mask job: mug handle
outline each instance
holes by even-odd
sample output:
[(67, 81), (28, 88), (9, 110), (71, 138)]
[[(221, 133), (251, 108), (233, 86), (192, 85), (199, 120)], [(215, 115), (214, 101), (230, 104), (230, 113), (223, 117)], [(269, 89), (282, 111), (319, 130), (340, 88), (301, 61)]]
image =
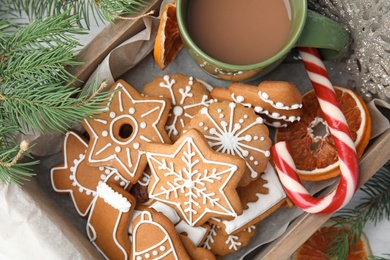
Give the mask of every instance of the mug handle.
[[(300, 36), (295, 45), (295, 47), (312, 47), (318, 49), (323, 60), (334, 60), (342, 58), (347, 53), (350, 40), (348, 31), (337, 22), (325, 16), (308, 9), (305, 25)], [(291, 62), (300, 60), (298, 49), (293, 48), (284, 61), (287, 62)]]

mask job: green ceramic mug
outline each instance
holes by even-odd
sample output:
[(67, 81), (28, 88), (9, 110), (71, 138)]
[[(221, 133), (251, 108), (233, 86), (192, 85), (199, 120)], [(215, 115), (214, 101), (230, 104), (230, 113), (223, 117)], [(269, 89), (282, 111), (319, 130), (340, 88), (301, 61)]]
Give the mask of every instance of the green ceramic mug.
[(340, 24), (322, 15), (307, 9), (307, 0), (289, 0), (289, 4), (291, 9), (291, 28), (287, 40), (282, 48), (273, 56), (263, 61), (254, 64), (244, 65), (235, 65), (226, 63), (218, 60), (212, 57), (207, 54), (195, 44), (188, 31), (187, 24), (187, 10), (190, 0), (176, 0), (176, 11), (180, 35), (184, 43), (184, 47), (201, 68), (210, 75), (220, 79), (234, 81), (242, 81), (262, 76), (266, 74), (275, 68), (283, 61), (287, 59), (291, 59), (293, 51), (295, 47), (313, 47), (318, 48), (321, 55), (324, 60), (332, 60), (340, 58), (346, 54), (349, 43), (349, 34)]

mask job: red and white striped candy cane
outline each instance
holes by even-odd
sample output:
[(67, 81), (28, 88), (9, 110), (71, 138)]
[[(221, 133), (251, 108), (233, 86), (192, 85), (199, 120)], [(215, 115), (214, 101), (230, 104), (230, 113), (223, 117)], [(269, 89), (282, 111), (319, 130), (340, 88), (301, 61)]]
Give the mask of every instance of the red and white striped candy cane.
[(340, 180), (338, 186), (333, 192), (326, 196), (321, 198), (317, 198), (310, 195), (300, 180), (296, 172), (296, 168), (286, 142), (279, 142), (274, 145), (271, 150), (273, 159), (282, 184), (291, 200), (300, 208), (310, 213), (321, 213), (325, 214), (334, 212), (341, 208), (349, 202), (353, 196), (357, 188), (359, 176), (359, 169), (358, 160), (354, 143), (351, 136), (345, 117), (341, 110), (334, 90), (325, 67), (316, 48), (299, 48), (301, 56), (317, 97), (335, 143), (339, 159), (340, 167)]

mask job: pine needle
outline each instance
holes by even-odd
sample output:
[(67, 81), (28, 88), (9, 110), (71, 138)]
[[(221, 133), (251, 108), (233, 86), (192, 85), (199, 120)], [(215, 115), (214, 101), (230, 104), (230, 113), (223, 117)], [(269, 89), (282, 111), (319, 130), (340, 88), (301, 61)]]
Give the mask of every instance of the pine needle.
[(55, 16), (67, 10), (72, 10), (72, 14), (77, 14), (79, 17), (78, 23), (81, 27), (84, 21), (86, 28), (90, 28), (92, 18), (97, 24), (100, 22), (112, 22), (118, 15), (133, 14), (139, 12), (140, 8), (149, 3), (144, 0), (118, 0), (114, 1), (110, 0), (81, 0), (83, 1), (65, 0), (3, 0), (8, 7), (21, 14), (24, 13), (31, 19), (40, 19), (47, 16)]
[[(357, 243), (357, 239), (361, 237), (364, 227), (368, 221), (372, 221), (375, 224), (384, 219), (390, 220), (390, 160), (360, 189), (362, 190), (366, 195), (356, 207), (352, 209), (345, 208), (340, 210), (338, 215), (332, 218), (336, 223), (335, 225), (339, 227), (346, 228), (348, 231), (335, 236), (331, 242), (333, 246), (331, 248), (327, 253), (331, 259), (346, 259), (347, 255), (348, 255), (350, 242), (354, 248)], [(373, 257), (372, 259), (383, 259), (381, 258)]]
[[(88, 95), (81, 95), (82, 90), (71, 86), (77, 79), (67, 71), (67, 67), (82, 64), (74, 59), (78, 51), (79, 43), (75, 35), (86, 32), (78, 24), (80, 20), (79, 15), (72, 15), (71, 10), (65, 10), (59, 14), (36, 20), (26, 24), (15, 23), (11, 18), (0, 19), (0, 119), (1, 123), (0, 134), (0, 181), (8, 184), (12, 183), (19, 184), (33, 175), (31, 168), (38, 161), (25, 162), (21, 158), (28, 155), (28, 149), (24, 142), (18, 143), (14, 138), (15, 134), (31, 131), (36, 132), (49, 133), (53, 131), (64, 132), (72, 125), (84, 118), (88, 118), (98, 113), (103, 105), (107, 104), (110, 93), (104, 92), (97, 82), (90, 88), (93, 92)], [(1, 5), (1, 11), (8, 6)]]
[(38, 163), (37, 161), (26, 162), (20, 163), (19, 161), (21, 157), (27, 155), (28, 144), (24, 140), (21, 144), (17, 145), (14, 139), (15, 130), (18, 129), (14, 126), (1, 126), (0, 129), (0, 181), (6, 184), (15, 183), (20, 184), (24, 181), (29, 179), (33, 175), (32, 171), (30, 167)]

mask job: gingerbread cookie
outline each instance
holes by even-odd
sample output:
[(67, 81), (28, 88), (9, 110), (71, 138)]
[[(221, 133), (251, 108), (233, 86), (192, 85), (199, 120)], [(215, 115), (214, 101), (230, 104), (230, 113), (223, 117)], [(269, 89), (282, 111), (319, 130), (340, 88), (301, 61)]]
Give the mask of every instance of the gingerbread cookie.
[(263, 172), (270, 157), (270, 148), (272, 144), (267, 126), (263, 125), (263, 119), (257, 115), (253, 110), (235, 102), (222, 101), (224, 102), (215, 102), (206, 107), (202, 108), (192, 119), (188, 125), (188, 129), (194, 128), (200, 131), (205, 137), (212, 149), (216, 151), (241, 157), (246, 161), (246, 169), (245, 173), (240, 181), (239, 186), (245, 186), (255, 179), (259, 178), (261, 172)]
[(170, 220), (162, 214), (152, 209), (141, 211), (141, 213), (132, 221), (132, 247), (133, 259), (139, 260), (144, 259), (186, 259), (191, 260), (183, 245), (178, 234), (177, 234), (174, 226)]
[(116, 169), (108, 167), (93, 167), (88, 165), (85, 159), (85, 155), (88, 145), (82, 137), (76, 133), (71, 131), (66, 133), (63, 139), (63, 163), (55, 166), (51, 170), (51, 183), (54, 190), (59, 193), (69, 193), (76, 210), (80, 216), (87, 216), (95, 196), (97, 186), (100, 181), (116, 183), (124, 189), (128, 187), (129, 183), (118, 173)]
[(216, 256), (209, 250), (205, 248), (195, 246), (192, 242), (186, 235), (181, 235), (180, 233), (180, 238), (183, 244), (192, 260), (215, 260), (216, 258)]
[(230, 253), (234, 253), (238, 251), (249, 243), (250, 239), (254, 236), (256, 232), (256, 226), (251, 226), (235, 234), (227, 235), (225, 231), (220, 227), (216, 225), (212, 225), (210, 232), (203, 246), (205, 248), (211, 251), (218, 257), (222, 257)]
[(142, 149), (145, 144), (150, 142), (157, 143), (169, 143), (171, 142), (164, 128), (167, 119), (170, 106), (170, 100), (163, 98), (142, 97), (139, 92), (122, 80), (118, 80), (110, 89), (114, 91), (107, 106), (94, 119), (84, 120), (84, 125), (90, 136), (90, 144), (87, 151), (87, 160), (90, 165), (97, 166), (107, 165), (115, 167), (123, 176), (133, 184), (137, 182), (146, 166), (147, 162), (144, 153)]
[(241, 178), (245, 169), (245, 161), (238, 157), (232, 155), (219, 153), (212, 150), (203, 136), (197, 129), (191, 129), (181, 136), (173, 145), (159, 144), (149, 144), (145, 146), (147, 159), (152, 173), (150, 183), (148, 187), (149, 197), (167, 204), (173, 207), (186, 222), (191, 226), (198, 226), (204, 224), (209, 218), (214, 217), (233, 218), (242, 213), (242, 206), (236, 190), (237, 185)]
[(137, 205), (148, 202), (149, 201), (149, 197), (147, 188), (149, 184), (150, 180), (150, 174), (145, 171), (144, 171), (141, 177), (137, 182), (138, 183), (134, 184), (130, 191), (131, 194), (136, 198), (137, 204)]
[(109, 185), (100, 181), (97, 190), (97, 194), (87, 222), (87, 234), (91, 242), (106, 259), (130, 259), (132, 246), (128, 234), (128, 229), (135, 204), (135, 199), (128, 192), (113, 184)]
[(206, 223), (200, 226), (195, 227), (191, 226), (179, 216), (175, 209), (168, 205), (159, 201), (151, 199), (146, 203), (136, 206), (136, 210), (140, 211), (151, 208), (163, 214), (170, 219), (172, 223), (173, 223), (178, 234), (182, 234), (188, 237), (195, 246), (200, 246), (203, 242), (210, 229), (210, 225)]
[(262, 116), (267, 124), (273, 127), (285, 127), (292, 123), (300, 120), (302, 113), (302, 96), (298, 89), (291, 83), (282, 81), (263, 81), (257, 86), (241, 83), (232, 83), (228, 89), (222, 88), (215, 88), (211, 91), (210, 95), (219, 101), (223, 101), (224, 100), (237, 102), (253, 108), (255, 112)]
[(231, 220), (222, 220), (215, 218), (212, 219), (212, 223), (222, 227), (226, 234), (230, 235), (235, 234), (249, 227), (257, 224), (266, 217), (273, 213), (276, 210), (286, 201), (286, 194), (271, 163), (268, 163), (265, 171), (260, 178), (252, 182), (248, 186), (236, 188), (240, 196), (244, 209), (242, 214)]
[(172, 105), (165, 128), (168, 134), (173, 142), (177, 140), (181, 134), (183, 129), (188, 123), (192, 117), (201, 108), (209, 105), (212, 101), (210, 98), (209, 92), (202, 83), (192, 77), (190, 77), (180, 74), (176, 74), (172, 75), (166, 75), (161, 77), (157, 77), (151, 82), (146, 85), (143, 90), (142, 93), (148, 96), (159, 96), (168, 98), (172, 101)]

